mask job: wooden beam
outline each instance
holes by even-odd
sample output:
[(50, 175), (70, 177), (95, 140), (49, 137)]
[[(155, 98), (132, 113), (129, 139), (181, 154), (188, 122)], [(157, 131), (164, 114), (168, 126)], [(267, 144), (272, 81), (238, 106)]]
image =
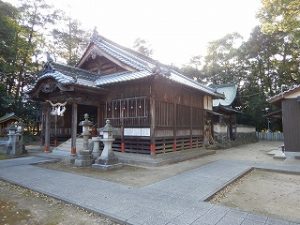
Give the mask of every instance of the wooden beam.
[(76, 154), (76, 144), (77, 128), (77, 123), (78, 123), (77, 119), (77, 115), (78, 107), (77, 103), (72, 103), (72, 116), (71, 133), (71, 156), (75, 156)]

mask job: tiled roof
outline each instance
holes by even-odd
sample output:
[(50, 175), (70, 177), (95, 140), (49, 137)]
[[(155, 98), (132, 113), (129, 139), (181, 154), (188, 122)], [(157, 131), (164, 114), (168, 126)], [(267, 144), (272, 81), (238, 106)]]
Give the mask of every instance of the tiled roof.
[(116, 75), (108, 75), (107, 78), (101, 77), (96, 81), (96, 85), (110, 84), (142, 78), (148, 76), (155, 74), (163, 75), (165, 77), (175, 82), (201, 91), (217, 97), (223, 97), (223, 95), (218, 93), (213, 89), (199, 83), (181, 74), (170, 67), (141, 54), (130, 49), (121, 46), (103, 37), (96, 33), (94, 33), (91, 39), (91, 43), (92, 42), (104, 52), (119, 60), (125, 64), (132, 67), (141, 72), (136, 72), (120, 74)]
[(98, 86), (111, 84), (118, 83), (126, 81), (134, 80), (144, 78), (151, 75), (151, 73), (147, 71), (143, 70), (144, 71), (131, 72), (125, 71), (127, 72), (121, 72), (109, 75), (103, 76), (99, 78), (95, 81), (95, 84)]
[(91, 87), (96, 87), (95, 82), (95, 80), (99, 78), (99, 74), (95, 74), (85, 70), (78, 68), (70, 66), (52, 62), (48, 62), (45, 66), (43, 71), (39, 75), (37, 80), (36, 83), (43, 79), (52, 78), (56, 80), (58, 82), (63, 85), (67, 85), (74, 84)]
[(16, 113), (8, 113), (4, 115), (5, 116), (0, 117), (0, 123), (6, 122), (7, 121), (11, 119), (14, 119), (19, 120), (21, 119), (14, 114)]
[(223, 85), (213, 86), (213, 87), (218, 93), (223, 94), (224, 94), (225, 98), (226, 99), (214, 99), (213, 102), (213, 107), (219, 106), (220, 105), (225, 106), (229, 106), (232, 104), (236, 97), (237, 93), (237, 86), (233, 84), (226, 84), (228, 85)]
[(52, 72), (48, 72), (44, 74), (39, 77), (38, 78), (36, 82), (40, 82), (38, 81), (49, 78), (53, 78), (54, 79), (59, 83), (64, 85), (73, 84), (75, 83), (75, 79), (73, 77), (65, 75), (62, 73), (58, 71), (54, 71)]
[(287, 90), (280, 93), (274, 96), (273, 96), (267, 100), (268, 102), (273, 103), (274, 103), (283, 99), (289, 95), (297, 91), (300, 91), (300, 85), (296, 85), (292, 87)]
[(179, 73), (174, 70), (171, 70), (171, 73), (169, 77), (167, 76), (169, 79), (173, 81), (189, 87), (196, 89), (214, 96), (221, 97), (223, 97), (223, 95), (215, 92), (215, 90), (208, 87), (200, 84), (199, 82), (195, 81), (194, 80), (187, 77)]
[(76, 78), (74, 79), (80, 78), (86, 80), (95, 81), (99, 76), (99, 74), (96, 74), (80, 68), (61, 64), (52, 62), (51, 65), (51, 66), (54, 70), (59, 71), (65, 75), (72, 77)]
[(130, 67), (136, 71), (128, 71), (107, 75), (99, 75), (79, 68), (52, 62), (48, 62), (38, 78), (37, 82), (43, 79), (52, 78), (63, 85), (67, 85), (72, 84), (93, 87), (97, 88), (97, 87), (101, 88), (101, 86), (139, 79), (145, 78), (154, 75), (159, 75), (185, 86), (198, 90), (213, 96), (222, 98), (224, 96), (218, 93), (213, 89), (199, 83), (181, 74), (170, 67), (162, 64), (150, 58), (132, 50), (121, 46), (97, 34), (93, 34), (91, 41), (99, 50), (105, 53)]

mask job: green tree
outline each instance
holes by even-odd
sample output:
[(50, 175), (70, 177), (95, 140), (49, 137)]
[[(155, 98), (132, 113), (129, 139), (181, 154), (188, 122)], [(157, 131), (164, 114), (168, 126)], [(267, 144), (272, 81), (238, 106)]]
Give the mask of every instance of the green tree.
[(300, 0), (262, 0), (262, 7), (258, 13), (258, 17), (261, 23), (261, 31), (266, 35), (271, 35), (277, 45), (278, 50), (275, 56), (274, 54), (277, 68), (277, 72), (279, 75), (278, 80), (278, 85), (277, 90), (281, 90), (280, 85), (291, 85), (300, 83), (300, 32)]
[(0, 79), (1, 83), (5, 85), (8, 91), (10, 93), (14, 85), (13, 78), (15, 68), (16, 54), (19, 48), (18, 44), (20, 41), (16, 43), (16, 39), (18, 32), (21, 28), (17, 22), (17, 18), (19, 15), (18, 9), (14, 7), (8, 3), (3, 3), (5, 2), (0, 1), (0, 34), (1, 38), (0, 45), (0, 72), (1, 74)]
[(66, 60), (68, 65), (75, 65), (78, 61), (81, 54), (85, 48), (88, 43), (88, 38), (90, 35), (89, 33), (81, 28), (80, 29), (80, 25), (79, 21), (71, 19), (72, 18), (67, 18), (63, 20), (66, 22), (65, 26), (61, 29), (53, 29), (52, 33), (54, 40), (55, 51), (51, 53), (56, 54), (60, 57)]
[(0, 116), (4, 115), (7, 112), (11, 111), (13, 106), (13, 97), (8, 94), (6, 90), (6, 87), (2, 84), (0, 84)]
[(29, 84), (34, 82), (34, 76), (39, 68), (39, 63), (37, 59), (44, 44), (44, 37), (43, 33), (48, 24), (54, 23), (57, 17), (57, 11), (53, 9), (42, 0), (22, 0), (19, 7), (15, 7), (7, 3), (0, 1), (0, 33), (1, 37), (0, 44), (0, 79), (1, 83), (0, 90), (0, 114), (13, 111), (27, 122), (30, 120), (27, 118), (36, 118), (35, 113), (38, 113), (38, 105), (32, 106), (33, 103), (29, 102), (23, 95), (24, 90)]
[(220, 84), (236, 82), (238, 85), (242, 79), (242, 73), (241, 75), (242, 70), (240, 68), (242, 65), (240, 59), (239, 51), (239, 47), (242, 41), (241, 35), (237, 33), (233, 33), (227, 35), (220, 39), (209, 43), (208, 52), (205, 58), (205, 62), (203, 68), (203, 73), (208, 80), (214, 84)]
[(299, 34), (300, 32), (299, 28), (300, 28), (300, 0), (262, 0), (262, 7), (258, 13), (258, 17), (260, 20), (262, 27), (262, 32), (271, 34), (278, 32), (283, 32), (289, 34)]
[(34, 74), (39, 70), (39, 63), (37, 57), (41, 52), (41, 46), (43, 46), (45, 38), (42, 33), (46, 31), (46, 27), (50, 24), (54, 24), (60, 16), (59, 11), (54, 9), (53, 7), (49, 5), (43, 0), (22, 0), (19, 8), (20, 16), (18, 22), (22, 28), (18, 36), (24, 38), (25, 42), (22, 44), (22, 48), (18, 49), (16, 66), (15, 77), (16, 88), (15, 93), (15, 99), (18, 100), (22, 95), (23, 88), (35, 79), (31, 74)]

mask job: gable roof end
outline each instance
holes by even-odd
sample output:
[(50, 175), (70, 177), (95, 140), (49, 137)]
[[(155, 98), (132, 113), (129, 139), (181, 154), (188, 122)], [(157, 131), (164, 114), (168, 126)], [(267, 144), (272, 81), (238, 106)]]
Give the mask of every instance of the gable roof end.
[[(191, 79), (176, 71), (170, 67), (150, 58), (130, 49), (113, 42), (98, 34), (94, 33), (91, 39), (91, 43), (98, 47), (100, 51), (104, 52), (112, 57), (133, 68), (137, 70), (132, 72), (124, 72), (103, 76), (99, 77), (94, 83), (98, 86), (112, 84), (117, 83), (139, 79), (154, 75), (159, 75), (171, 80), (182, 85), (198, 90), (211, 95), (216, 98), (224, 98), (223, 94), (218, 93), (213, 89), (199, 83)], [(79, 61), (79, 66), (82, 62), (83, 58)]]

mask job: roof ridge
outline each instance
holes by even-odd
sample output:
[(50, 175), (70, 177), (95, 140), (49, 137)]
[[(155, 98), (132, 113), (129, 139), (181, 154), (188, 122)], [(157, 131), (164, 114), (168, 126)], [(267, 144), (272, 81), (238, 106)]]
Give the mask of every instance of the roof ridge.
[(117, 46), (117, 45), (105, 40), (98, 39), (94, 41), (94, 44), (105, 51), (109, 53), (109, 51), (113, 53), (110, 54), (116, 54), (112, 56), (116, 57), (120, 57), (125, 59), (124, 60), (129, 62), (131, 66), (139, 70), (143, 69), (147, 69), (150, 70), (151, 68), (149, 64), (153, 64), (150, 62), (145, 60), (131, 52), (127, 50), (122, 47)]
[(103, 40), (110, 44), (115, 46), (121, 49), (126, 52), (127, 51), (129, 51), (131, 54), (136, 55), (141, 58), (143, 58), (143, 60), (148, 62), (149, 63), (154, 64), (158, 61), (148, 56), (144, 55), (143, 54), (136, 51), (128, 47), (123, 46), (103, 36), (97, 33), (95, 36), (94, 34), (91, 40), (93, 42), (95, 40), (100, 41), (98, 40)]

